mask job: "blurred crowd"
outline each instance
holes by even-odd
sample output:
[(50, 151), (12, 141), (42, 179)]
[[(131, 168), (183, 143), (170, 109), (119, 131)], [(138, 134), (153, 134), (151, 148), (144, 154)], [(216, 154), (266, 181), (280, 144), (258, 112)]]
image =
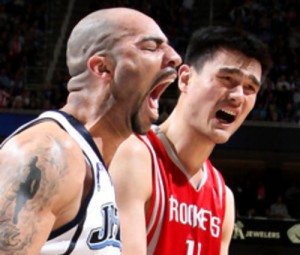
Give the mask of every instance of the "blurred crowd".
[(231, 25), (242, 28), (251, 32), (263, 41), (269, 46), (273, 59), (273, 67), (258, 96), (256, 106), (249, 118), (251, 120), (265, 121), (286, 122), (299, 123), (300, 117), (300, 70), (299, 66), (300, 62), (300, 0), (246, 0), (244, 1), (233, 1), (231, 10), (229, 16)]
[(260, 178), (254, 174), (248, 173), (241, 178), (229, 178), (228, 183), (229, 186), (233, 191), (235, 198), (237, 212), (237, 216), (242, 217), (265, 217), (277, 219), (300, 219), (300, 184), (299, 179), (280, 175), (276, 175), (276, 169), (270, 169), (268, 174), (264, 177)]
[[(37, 53), (42, 50), (45, 44), (44, 35), (46, 27), (47, 17), (47, 3), (44, 1), (33, 0), (29, 1), (23, 0), (0, 0), (0, 108), (26, 109), (39, 107), (41, 106), (33, 105), (34, 100), (38, 99), (37, 95), (38, 91), (28, 91), (26, 81), (27, 70), (29, 66), (34, 66), (38, 65)], [(41, 105), (43, 99), (41, 97)]]
[[(224, 1), (227, 11), (222, 14), (221, 20), (224, 24), (238, 27), (252, 32), (269, 46), (272, 53), (274, 65), (262, 88), (259, 93), (255, 108), (248, 117), (249, 120), (296, 123), (300, 123), (300, 72), (299, 68), (300, 48), (300, 19), (299, 14), (300, 0), (232, 0)], [(0, 0), (0, 108), (45, 110), (59, 107), (64, 103), (67, 94), (65, 86), (69, 76), (58, 71), (54, 82), (43, 82), (37, 89), (33, 89), (27, 82), (27, 71), (30, 66), (35, 67), (39, 65), (38, 53), (47, 47), (47, 25), (49, 14), (49, 1), (27, 0)], [(201, 6), (196, 6), (197, 1), (191, 0), (176, 1), (172, 0), (161, 0), (145, 1), (129, 0), (101, 1), (89, 0), (84, 3), (89, 6), (89, 11), (112, 6), (126, 6), (138, 9), (152, 16), (161, 26), (178, 52), (183, 56), (188, 39), (195, 27), (201, 25), (197, 12)], [(166, 117), (172, 109), (175, 100), (164, 100), (161, 105), (162, 116)]]

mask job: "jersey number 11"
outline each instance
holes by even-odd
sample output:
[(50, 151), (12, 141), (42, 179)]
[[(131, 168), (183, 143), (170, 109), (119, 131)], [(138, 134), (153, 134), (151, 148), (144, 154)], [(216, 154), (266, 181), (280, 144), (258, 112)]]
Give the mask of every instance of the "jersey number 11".
[[(200, 255), (201, 253), (201, 243), (198, 242), (196, 246), (198, 247), (195, 247), (195, 241), (193, 240), (188, 240), (186, 241), (187, 247), (187, 251), (186, 255)], [(194, 252), (197, 251), (197, 253)]]

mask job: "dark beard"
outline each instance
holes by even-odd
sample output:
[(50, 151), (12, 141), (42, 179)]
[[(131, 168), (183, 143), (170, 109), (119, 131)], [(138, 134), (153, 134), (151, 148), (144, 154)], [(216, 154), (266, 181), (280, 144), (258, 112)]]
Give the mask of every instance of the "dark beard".
[(131, 120), (132, 131), (135, 133), (142, 135), (146, 134), (148, 131), (149, 130), (144, 130), (143, 126), (140, 120), (138, 115), (138, 111), (137, 111), (132, 115)]
[(147, 92), (139, 103), (137, 108), (136, 106), (135, 112), (132, 113), (131, 118), (131, 123), (132, 131), (135, 133), (142, 135), (144, 135), (149, 131), (150, 127), (149, 127), (146, 129), (141, 120), (139, 117), (139, 112), (141, 108), (143, 103), (147, 96)]

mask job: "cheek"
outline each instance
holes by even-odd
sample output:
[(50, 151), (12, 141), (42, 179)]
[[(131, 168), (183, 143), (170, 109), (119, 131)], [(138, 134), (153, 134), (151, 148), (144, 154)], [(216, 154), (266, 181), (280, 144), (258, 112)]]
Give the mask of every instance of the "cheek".
[(117, 65), (115, 69), (114, 76), (115, 84), (119, 84), (123, 87), (125, 85), (129, 87), (125, 89), (130, 91), (130, 93), (143, 88), (143, 84), (150, 84), (159, 71), (159, 64), (144, 60), (141, 58), (132, 58), (126, 61), (120, 61)]
[(249, 114), (251, 112), (255, 105), (256, 100), (256, 96), (251, 95), (252, 96), (248, 96), (250, 97), (246, 98), (245, 102), (246, 114)]
[(208, 115), (213, 104), (213, 96), (206, 94), (202, 92), (198, 92), (198, 94), (195, 90), (194, 93), (190, 93), (188, 97), (189, 98), (186, 98), (187, 105), (186, 110), (186, 115), (190, 117), (188, 118), (195, 119), (204, 119), (204, 116)]
[(114, 77), (116, 82), (119, 83), (126, 82), (135, 78), (136, 77), (138, 77), (138, 71), (139, 71), (137, 66), (134, 62), (130, 61), (120, 61), (116, 66), (114, 73)]
[(203, 87), (191, 93), (191, 99), (190, 99), (192, 103), (191, 108), (192, 109), (197, 112), (197, 111), (204, 115), (205, 116), (210, 114), (211, 110), (215, 109), (217, 103), (220, 99), (220, 91)]
[(132, 64), (127, 62), (128, 63), (122, 63), (117, 65), (114, 72), (114, 82), (115, 86), (114, 93), (118, 94), (119, 96), (126, 97), (131, 97), (138, 90), (142, 80), (142, 75), (140, 75), (137, 68)]

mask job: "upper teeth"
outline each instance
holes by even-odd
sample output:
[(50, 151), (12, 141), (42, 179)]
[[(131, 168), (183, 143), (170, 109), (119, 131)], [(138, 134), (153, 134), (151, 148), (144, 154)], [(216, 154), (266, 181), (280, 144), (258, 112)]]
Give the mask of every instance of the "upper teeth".
[(176, 80), (172, 78), (168, 78), (170, 79), (166, 79), (161, 82), (161, 84), (167, 84), (168, 82), (168, 84), (173, 82)]
[(233, 116), (235, 116), (235, 113), (229, 110), (222, 109), (222, 111)]

